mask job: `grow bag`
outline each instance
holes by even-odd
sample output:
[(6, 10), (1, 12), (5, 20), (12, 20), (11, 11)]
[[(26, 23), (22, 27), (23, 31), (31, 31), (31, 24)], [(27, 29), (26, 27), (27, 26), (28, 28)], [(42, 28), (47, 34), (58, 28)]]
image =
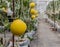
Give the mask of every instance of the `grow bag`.
[[(57, 21), (55, 24), (55, 28), (56, 28), (59, 33), (60, 31), (60, 24), (59, 26)], [(52, 21), (52, 20), (48, 18), (47, 21), (50, 25), (54, 26), (54, 21)]]
[[(24, 38), (20, 40), (20, 42), (18, 42), (18, 46), (21, 47), (28, 47), (30, 44), (30, 40), (28, 38)], [(21, 40), (22, 40), (23, 41), (21, 41)]]

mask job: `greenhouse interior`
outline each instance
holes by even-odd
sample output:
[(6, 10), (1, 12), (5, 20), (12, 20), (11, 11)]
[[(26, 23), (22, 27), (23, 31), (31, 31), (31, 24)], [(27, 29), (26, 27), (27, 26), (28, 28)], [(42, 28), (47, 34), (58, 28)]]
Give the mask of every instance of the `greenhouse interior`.
[(60, 0), (0, 0), (0, 47), (60, 47)]

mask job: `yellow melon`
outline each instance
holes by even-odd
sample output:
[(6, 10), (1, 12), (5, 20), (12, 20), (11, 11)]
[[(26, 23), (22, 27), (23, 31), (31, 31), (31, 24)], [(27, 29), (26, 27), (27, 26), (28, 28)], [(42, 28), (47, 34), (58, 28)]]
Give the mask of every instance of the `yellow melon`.
[(20, 35), (24, 34), (27, 28), (27, 26), (22, 20), (18, 19), (16, 20), (14, 20), (11, 24), (10, 28), (11, 32), (15, 35)]
[(7, 13), (6, 7), (5, 9), (3, 6), (2, 10)]
[(34, 15), (32, 15), (31, 18), (34, 19), (37, 17)]
[(35, 13), (36, 15), (36, 10), (34, 8), (30, 10), (30, 13), (34, 15)]
[(28, 5), (32, 8), (35, 7), (36, 4), (33, 2), (32, 2)]

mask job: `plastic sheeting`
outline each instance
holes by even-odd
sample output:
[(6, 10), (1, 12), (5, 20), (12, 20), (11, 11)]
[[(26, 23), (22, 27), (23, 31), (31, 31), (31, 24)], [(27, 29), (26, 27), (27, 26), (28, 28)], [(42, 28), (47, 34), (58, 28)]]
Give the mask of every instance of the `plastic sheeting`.
[(24, 37), (34, 38), (33, 37), (33, 36), (35, 33), (36, 32), (32, 30), (31, 32), (26, 33)]

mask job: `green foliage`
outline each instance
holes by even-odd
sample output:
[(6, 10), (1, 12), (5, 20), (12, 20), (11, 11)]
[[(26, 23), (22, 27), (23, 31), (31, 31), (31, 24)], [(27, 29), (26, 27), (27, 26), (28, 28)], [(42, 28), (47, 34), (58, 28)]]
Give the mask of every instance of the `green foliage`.
[[(34, 25), (36, 22), (35, 18), (34, 21), (32, 18), (31, 20), (31, 15), (29, 13), (29, 6), (30, 0), (14, 0), (15, 5), (14, 6), (15, 10), (14, 8), (14, 13), (15, 17), (13, 18), (17, 19), (18, 18), (23, 20), (27, 25), (27, 30), (32, 31), (30, 30), (35, 30), (36, 29)], [(13, 10), (12, 6), (13, 8), (12, 4), (13, 6), (12, 1), (13, 0), (3, 0), (2, 1), (1, 3), (1, 0), (0, 1), (0, 19), (1, 23), (0, 26), (2, 23), (6, 30), (7, 29), (8, 30), (10, 26), (9, 18), (8, 17), (7, 13), (6, 13), (3, 11), (2, 10), (3, 7), (7, 9), (10, 8), (12, 12)], [(9, 8), (7, 5), (6, 1), (9, 3), (10, 2)], [(13, 15), (9, 15), (11, 16)], [(11, 18), (13, 17), (9, 17)]]
[[(47, 13), (48, 16), (52, 17), (53, 15), (51, 14), (55, 13), (56, 19), (60, 19), (59, 16), (60, 18), (59, 12), (60, 14), (59, 10), (60, 12), (60, 0), (56, 0), (58, 1), (54, 1), (54, 4), (53, 1), (49, 2), (49, 3), (46, 9)], [(55, 12), (53, 12), (54, 9)], [(53, 8), (53, 6), (54, 6), (54, 7)], [(48, 14), (48, 12), (49, 12), (49, 13)]]

